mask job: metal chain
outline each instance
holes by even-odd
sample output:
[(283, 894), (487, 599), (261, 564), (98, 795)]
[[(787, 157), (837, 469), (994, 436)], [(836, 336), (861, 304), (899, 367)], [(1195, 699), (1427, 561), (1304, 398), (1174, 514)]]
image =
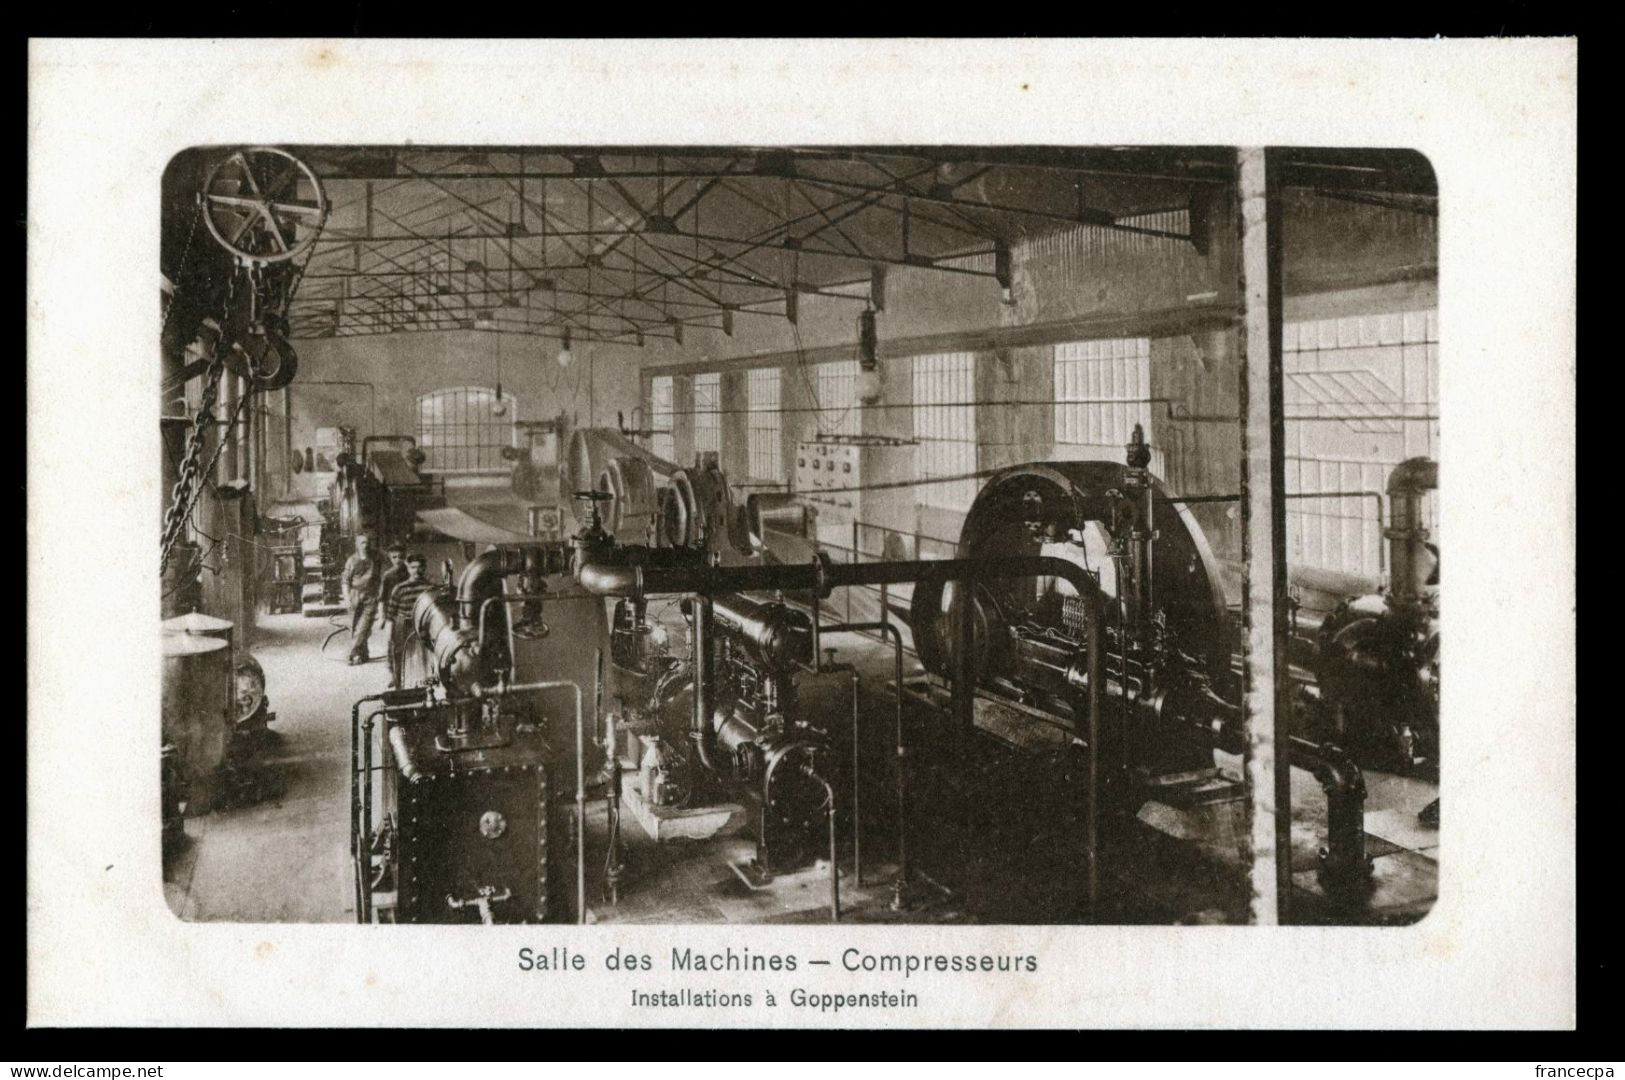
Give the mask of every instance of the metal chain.
[[(162, 532), (160, 574), (166, 572), (174, 548), (202, 491), (205, 478), (211, 474), (229, 440), (244, 407), (253, 395), (252, 387), (240, 397), (207, 464), (201, 462), (208, 426), (214, 422), (213, 405), (217, 398), (220, 381), (226, 369), (222, 360), (216, 359), (211, 365), (199, 412), (194, 417), (178, 477), (171, 494), (171, 503), (165, 514)], [(260, 267), (251, 263), (242, 266), (254, 296), (258, 298), (264, 288), (264, 276)], [(300, 265), (294, 270), (288, 291), (289, 299), (301, 280), (315, 252), (313, 243)], [(203, 212), (201, 202), (184, 246), (181, 261), (184, 265)], [(229, 281), (225, 306), (228, 311), (237, 291), (238, 274), (234, 274)], [(174, 306), (174, 299), (165, 310), (161, 332)]]
[(161, 321), (160, 338), (166, 328), (172, 312), (179, 297), (188, 255), (204, 211), (201, 202), (196, 205), (191, 227), (189, 231), (176, 267), (176, 274), (170, 303), (166, 306)]
[(160, 574), (166, 573), (173, 548), (186, 524), (201, 489), (203, 472), (200, 460), (206, 440), (206, 429), (214, 419), (212, 408), (225, 367), (223, 361), (217, 360), (211, 365), (208, 381), (202, 395), (202, 403), (187, 434), (187, 442), (177, 480), (172, 490), (170, 505), (165, 515), (162, 534)]

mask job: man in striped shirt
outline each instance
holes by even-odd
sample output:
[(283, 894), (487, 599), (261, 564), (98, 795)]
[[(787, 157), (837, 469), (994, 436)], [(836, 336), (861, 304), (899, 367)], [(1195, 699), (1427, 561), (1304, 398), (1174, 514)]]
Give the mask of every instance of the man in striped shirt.
[(391, 689), (400, 689), (404, 684), (408, 642), (414, 631), (412, 613), (419, 596), (433, 587), (426, 574), (427, 558), (421, 552), (413, 552), (406, 557), (407, 578), (392, 588), (383, 614), (390, 628), (390, 651)]

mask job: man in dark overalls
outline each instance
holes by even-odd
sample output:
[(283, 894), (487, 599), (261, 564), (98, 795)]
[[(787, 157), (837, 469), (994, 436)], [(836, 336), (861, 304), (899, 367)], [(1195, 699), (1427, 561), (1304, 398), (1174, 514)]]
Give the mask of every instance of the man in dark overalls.
[(389, 602), (383, 613), (390, 628), (390, 645), (391, 689), (400, 689), (405, 683), (409, 641), (414, 631), (412, 614), (419, 596), (434, 587), (426, 575), (427, 559), (422, 553), (414, 552), (406, 557), (407, 579), (391, 588)]

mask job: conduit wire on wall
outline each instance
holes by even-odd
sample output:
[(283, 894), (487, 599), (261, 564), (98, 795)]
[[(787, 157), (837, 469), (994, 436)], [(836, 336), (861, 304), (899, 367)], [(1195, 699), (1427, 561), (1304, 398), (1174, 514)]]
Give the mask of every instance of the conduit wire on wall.
[[(838, 431), (850, 414), (856, 402), (856, 394), (853, 399), (830, 426), (825, 424), (826, 415), (814, 381), (809, 374), (804, 347), (798, 325), (792, 322), (791, 327), (795, 341), (796, 365), (813, 403), (812, 409), (779, 409), (780, 414), (810, 412), (814, 413), (818, 434), (830, 434)], [(858, 359), (857, 352), (858, 346), (854, 345), (854, 360)], [(739, 410), (727, 410), (734, 413)], [(718, 415), (724, 414), (719, 410)]]

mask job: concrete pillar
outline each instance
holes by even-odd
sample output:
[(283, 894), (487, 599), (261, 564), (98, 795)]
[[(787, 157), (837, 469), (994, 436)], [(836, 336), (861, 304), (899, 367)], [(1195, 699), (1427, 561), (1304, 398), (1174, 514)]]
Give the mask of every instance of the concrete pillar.
[(1246, 773), (1250, 795), (1252, 922), (1272, 926), (1285, 919), (1291, 885), (1291, 812), (1290, 765), (1285, 749), (1291, 699), (1285, 691), (1288, 627), (1284, 481), (1284, 440), (1281, 314), (1281, 251), (1279, 187), (1269, 155), (1262, 147), (1238, 150), (1240, 208), (1242, 325), (1240, 368), (1243, 499), (1244, 724), (1247, 732)]
[(720, 455), (721, 467), (728, 476), (737, 480), (748, 478), (748, 432), (746, 411), (748, 407), (748, 373), (743, 371), (723, 372), (720, 382), (721, 403), (720, 410)]
[(1014, 348), (976, 355), (978, 471), (1051, 458), (1054, 444), (1053, 345)]
[(682, 465), (687, 466), (693, 464), (695, 451), (695, 438), (693, 377), (688, 375), (674, 376), (673, 387), (673, 430), (675, 460)]

